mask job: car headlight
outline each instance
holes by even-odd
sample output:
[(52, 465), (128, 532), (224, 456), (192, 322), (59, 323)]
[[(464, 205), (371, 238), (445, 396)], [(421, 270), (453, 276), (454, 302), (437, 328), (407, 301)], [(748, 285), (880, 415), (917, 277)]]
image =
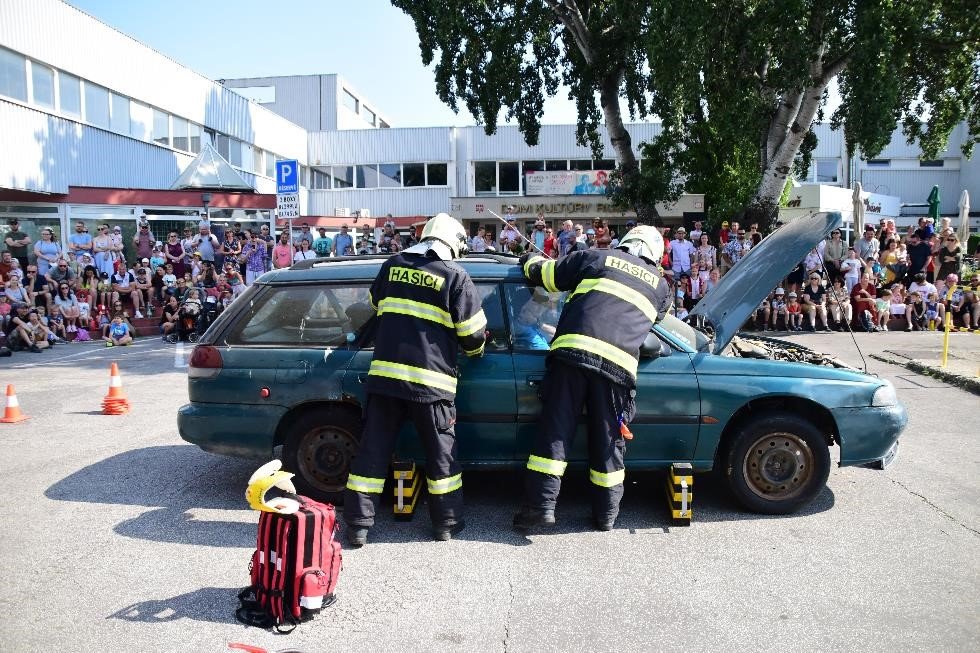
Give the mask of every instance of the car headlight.
[(894, 387), (891, 383), (887, 383), (877, 388), (872, 397), (871, 404), (873, 406), (890, 406), (898, 404), (897, 395)]

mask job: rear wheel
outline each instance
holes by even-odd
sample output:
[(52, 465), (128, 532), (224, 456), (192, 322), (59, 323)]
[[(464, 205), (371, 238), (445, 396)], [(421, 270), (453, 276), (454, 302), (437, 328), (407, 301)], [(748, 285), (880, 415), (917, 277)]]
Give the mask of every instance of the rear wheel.
[(727, 482), (738, 502), (748, 510), (766, 514), (790, 514), (808, 504), (824, 487), (829, 476), (831, 462), (827, 440), (811, 423), (787, 413), (775, 413), (756, 418), (741, 429), (729, 447), (725, 466)]
[(283, 456), (285, 469), (296, 474), (294, 481), (300, 493), (320, 501), (327, 501), (338, 505), (342, 503), (343, 493), (352, 461), (357, 451), (361, 434), (361, 421), (352, 411), (336, 408), (318, 408), (304, 413), (293, 424), (285, 438)]

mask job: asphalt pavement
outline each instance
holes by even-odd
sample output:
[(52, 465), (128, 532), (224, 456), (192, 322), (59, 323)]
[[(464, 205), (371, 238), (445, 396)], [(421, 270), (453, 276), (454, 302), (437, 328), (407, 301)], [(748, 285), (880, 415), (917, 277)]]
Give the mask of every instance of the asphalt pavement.
[[(659, 474), (629, 474), (622, 514), (614, 532), (596, 533), (588, 528), (587, 478), (567, 478), (559, 506), (559, 526), (553, 533), (523, 537), (510, 530), (509, 519), (519, 500), (520, 475), (508, 472), (465, 473), (468, 528), (449, 543), (430, 542), (425, 505), (411, 523), (394, 522), (386, 509), (366, 548), (345, 551), (337, 605), (285, 637), (235, 622), (236, 593), (246, 583), (257, 518), (243, 499), (246, 480), (258, 463), (210, 455), (178, 438), (175, 411), (186, 399), (186, 349), (147, 339), (125, 349), (75, 345), (0, 360), (0, 384), (14, 383), (28, 422), (0, 426), (4, 446), (0, 618), (0, 651), (223, 651), (230, 641), (309, 651), (410, 650), (522, 651), (615, 650), (980, 650), (980, 491), (977, 396), (933, 378), (866, 357), (869, 370), (894, 382), (911, 418), (895, 463), (885, 470), (833, 468), (827, 488), (804, 512), (783, 518), (741, 513), (711, 474), (695, 476), (695, 521), (687, 528), (670, 527)], [(101, 416), (100, 403), (109, 385), (109, 362), (118, 360), (132, 412), (124, 416)], [(851, 338), (841, 334), (798, 334), (790, 338), (859, 365)], [(887, 346), (910, 349), (940, 338), (934, 333), (857, 335), (866, 354)], [(961, 334), (953, 347), (976, 349), (977, 336)]]

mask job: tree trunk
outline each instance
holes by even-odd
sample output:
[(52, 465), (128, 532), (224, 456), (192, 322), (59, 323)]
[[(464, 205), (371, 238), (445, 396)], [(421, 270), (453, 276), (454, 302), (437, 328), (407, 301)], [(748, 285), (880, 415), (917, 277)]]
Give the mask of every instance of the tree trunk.
[[(623, 80), (623, 69), (618, 69), (607, 74), (601, 81), (599, 86), (601, 107), (604, 115), (604, 122), (613, 148), (619, 161), (624, 185), (639, 183), (639, 165), (632, 148), (631, 137), (623, 122), (619, 91)], [(662, 226), (662, 221), (655, 205), (637, 202), (634, 206), (638, 223)]]

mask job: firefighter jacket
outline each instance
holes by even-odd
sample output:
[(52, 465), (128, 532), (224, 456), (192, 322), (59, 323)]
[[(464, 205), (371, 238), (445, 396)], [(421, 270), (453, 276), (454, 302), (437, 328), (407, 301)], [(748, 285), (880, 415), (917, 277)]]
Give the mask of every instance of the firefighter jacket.
[(556, 357), (572, 365), (593, 370), (616, 383), (634, 388), (640, 348), (651, 328), (668, 310), (672, 300), (670, 289), (657, 268), (624, 251), (603, 249), (573, 252), (559, 260), (550, 260), (538, 255), (529, 257), (523, 265), (524, 274), (532, 285), (541, 286), (549, 292), (569, 291), (550, 348), (549, 358)]
[(484, 349), (486, 321), (479, 294), (466, 271), (454, 263), (442, 261), (434, 255), (403, 253), (391, 256), (383, 265), (370, 290), (370, 300), (379, 320), (373, 357), (368, 374), (366, 391), (419, 402), (455, 399), (457, 379), (457, 350), (460, 346), (468, 356), (480, 356)]

